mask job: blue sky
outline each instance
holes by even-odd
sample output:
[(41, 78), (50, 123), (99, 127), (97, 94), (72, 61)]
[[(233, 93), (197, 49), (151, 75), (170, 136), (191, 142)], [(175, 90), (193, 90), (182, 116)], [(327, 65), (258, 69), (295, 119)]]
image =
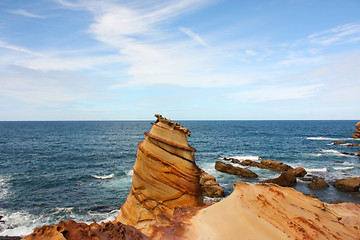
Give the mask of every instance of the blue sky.
[(210, 120), (225, 119), (229, 120), (308, 119), (360, 119), (360, 1), (306, 0), (268, 1), (173, 0), (163, 1), (124, 1), (12, 0), (0, 0), (0, 120), (152, 120), (155, 113), (160, 113), (169, 118), (181, 120)]

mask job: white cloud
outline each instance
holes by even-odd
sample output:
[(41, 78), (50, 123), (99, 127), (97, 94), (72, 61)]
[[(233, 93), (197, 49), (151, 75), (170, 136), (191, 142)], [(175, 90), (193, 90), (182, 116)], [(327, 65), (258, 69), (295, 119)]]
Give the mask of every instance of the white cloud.
[(198, 42), (200, 44), (205, 47), (208, 47), (208, 43), (207, 45), (202, 38), (197, 34), (193, 32), (188, 28), (182, 27), (181, 27), (178, 29), (187, 35), (191, 38)]
[(6, 42), (0, 41), (0, 48), (4, 48), (19, 52), (25, 53), (30, 55), (37, 56), (43, 56), (43, 55), (37, 52), (32, 51), (21, 47), (8, 44)]
[(308, 39), (311, 43), (325, 46), (336, 45), (344, 44), (344, 43), (360, 41), (360, 24), (358, 23), (351, 23), (343, 25), (342, 25), (320, 32), (312, 34), (308, 36)]
[(15, 10), (8, 10), (8, 12), (14, 14), (23, 16), (31, 18), (45, 19), (45, 17), (43, 16), (31, 13), (23, 9), (17, 9)]
[(248, 49), (245, 51), (246, 55), (250, 56), (254, 56), (258, 55), (258, 53), (252, 50)]
[(237, 100), (241, 102), (262, 102), (282, 100), (301, 99), (306, 99), (311, 97), (315, 95), (323, 86), (322, 84), (313, 84), (315, 85), (295, 86), (277, 86), (259, 87), (255, 89), (242, 91), (230, 95)]

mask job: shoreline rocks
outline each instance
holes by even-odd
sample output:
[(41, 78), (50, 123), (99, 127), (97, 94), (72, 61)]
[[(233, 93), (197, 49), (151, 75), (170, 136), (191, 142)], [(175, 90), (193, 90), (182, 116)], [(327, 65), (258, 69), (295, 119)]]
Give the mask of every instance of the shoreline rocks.
[(352, 136), (351, 134), (351, 138), (360, 138), (360, 121), (356, 124), (355, 129), (356, 127), (355, 132)]
[(257, 174), (253, 172), (249, 169), (245, 168), (236, 167), (230, 164), (227, 164), (223, 162), (219, 161), (218, 160), (215, 164), (215, 169), (222, 172), (230, 174), (235, 175), (241, 176), (247, 178), (257, 178), (258, 176)]
[(202, 169), (200, 169), (201, 171), (200, 180), (200, 184), (205, 196), (212, 198), (219, 198), (224, 197), (224, 190), (219, 184), (216, 180), (216, 179), (213, 175), (209, 174)]
[(259, 162), (254, 161), (250, 160), (244, 160), (240, 162), (241, 165), (246, 166), (258, 167), (260, 168), (267, 169), (275, 171), (279, 171), (283, 172), (293, 168), (292, 167), (279, 161), (269, 159), (267, 160), (263, 160)]
[(352, 192), (358, 192), (360, 187), (360, 177), (349, 177), (351, 178), (347, 178), (338, 180), (333, 184), (335, 188), (336, 188), (341, 191)]
[(317, 179), (313, 179), (309, 184), (308, 182), (308, 187), (313, 190), (319, 190), (324, 189), (329, 187), (329, 185), (324, 179), (320, 178), (315, 178)]

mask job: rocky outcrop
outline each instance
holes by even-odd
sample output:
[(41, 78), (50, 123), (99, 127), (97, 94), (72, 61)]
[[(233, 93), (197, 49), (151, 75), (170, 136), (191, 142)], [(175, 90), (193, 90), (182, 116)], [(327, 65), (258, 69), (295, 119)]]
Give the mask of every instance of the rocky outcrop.
[(209, 240), (258, 239), (274, 240), (303, 239), (332, 240), (351, 240), (360, 239), (360, 205), (352, 203), (332, 204), (327, 204), (313, 198), (308, 197), (297, 191), (291, 188), (285, 188), (270, 184), (251, 184), (243, 182), (236, 182), (234, 185), (234, 190), (232, 194), (220, 202), (199, 211), (197, 215), (191, 220), (191, 224), (185, 234), (181, 239), (186, 240), (192, 240), (205, 239)]
[(358, 192), (360, 187), (360, 177), (349, 177), (351, 178), (347, 178), (339, 180), (334, 183), (334, 186), (338, 189), (342, 191), (353, 192)]
[(120, 212), (115, 221), (134, 226), (150, 236), (151, 232), (150, 226), (155, 224), (162, 219), (169, 219), (172, 217), (175, 207), (183, 206), (189, 206), (194, 207), (203, 205), (203, 197), (200, 184), (200, 169), (196, 166), (194, 155), (195, 149), (188, 145), (187, 137), (191, 134), (188, 129), (178, 124), (159, 115), (155, 115), (157, 119), (150, 132), (145, 133), (145, 140), (138, 144), (138, 149), (136, 161), (133, 167), (132, 187), (126, 201), (121, 207)]
[(111, 222), (98, 224), (94, 223), (88, 225), (84, 223), (77, 223), (71, 220), (65, 222), (61, 221), (56, 225), (49, 225), (38, 228), (35, 229), (33, 233), (22, 239), (27, 240), (49, 240), (47, 239), (56, 240), (103, 240), (108, 239), (127, 240), (131, 239), (136, 240), (150, 240), (150, 238), (145, 235), (135, 228), (118, 222), (114, 223)]
[(247, 159), (240, 162), (241, 165), (248, 166), (257, 167), (270, 170), (283, 172), (288, 170), (291, 169), (292, 169), (292, 167), (279, 161), (275, 161), (270, 159), (268, 160), (263, 160), (260, 162), (258, 162), (250, 160)]
[(273, 179), (266, 180), (263, 182), (268, 183), (273, 183), (283, 187), (291, 187), (296, 185), (296, 178), (295, 173), (289, 170), (283, 173), (278, 177)]
[(233, 165), (224, 163), (220, 161), (217, 161), (215, 165), (215, 169), (222, 172), (234, 175), (236, 175), (247, 178), (257, 178), (258, 176), (257, 174), (246, 168), (242, 168), (234, 166)]
[(324, 189), (329, 187), (328, 183), (323, 179), (319, 178), (312, 180), (308, 185), (309, 188), (315, 190), (319, 190)]
[(355, 133), (350, 137), (354, 138), (360, 138), (360, 120), (356, 125)]
[(213, 175), (209, 174), (203, 170), (201, 169), (200, 168), (201, 172), (200, 179), (200, 184), (203, 191), (205, 197), (206, 196), (212, 198), (217, 198), (224, 197), (224, 190), (219, 184), (216, 180), (216, 179)]
[(356, 143), (350, 143), (344, 142), (336, 141), (331, 144), (333, 145), (343, 145), (347, 146), (354, 147), (360, 146), (360, 144)]
[(294, 174), (295, 177), (304, 177), (307, 173), (307, 172), (304, 168), (300, 167), (296, 167), (298, 168), (287, 170), (293, 173), (291, 174)]

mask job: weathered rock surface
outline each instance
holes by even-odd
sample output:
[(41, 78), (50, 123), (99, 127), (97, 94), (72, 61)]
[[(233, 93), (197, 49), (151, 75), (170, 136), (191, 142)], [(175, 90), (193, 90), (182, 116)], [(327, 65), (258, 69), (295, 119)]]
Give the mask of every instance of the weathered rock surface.
[(126, 240), (150, 240), (150, 238), (145, 235), (135, 228), (118, 222), (114, 223), (111, 222), (98, 224), (94, 223), (88, 225), (84, 223), (77, 223), (71, 220), (65, 222), (61, 221), (56, 225), (49, 225), (38, 228), (35, 229), (33, 233), (23, 238), (25, 240), (90, 240), (105, 240), (109, 239)]
[(304, 177), (307, 173), (307, 172), (304, 168), (300, 167), (296, 167), (298, 168), (292, 169), (287, 170), (293, 173), (295, 177)]
[(309, 188), (315, 190), (317, 190), (324, 189), (329, 187), (328, 183), (323, 179), (319, 178), (312, 180), (308, 185)]
[(297, 191), (291, 188), (285, 188), (270, 184), (251, 184), (239, 181), (234, 184), (234, 190), (232, 194), (220, 202), (199, 211), (197, 215), (191, 220), (191, 226), (181, 239), (190, 240), (206, 239), (208, 240), (259, 239), (274, 240), (303, 239), (332, 240), (351, 240), (360, 239), (360, 205), (352, 203), (332, 204), (327, 204), (313, 198), (308, 197)]
[(342, 191), (354, 192), (358, 192), (360, 187), (360, 177), (349, 177), (351, 178), (347, 178), (339, 180), (334, 183), (334, 186), (338, 189)]
[(268, 183), (273, 183), (283, 187), (291, 187), (296, 185), (296, 177), (294, 172), (289, 170), (285, 172), (283, 172), (279, 177), (272, 179), (266, 180), (263, 182)]
[(160, 218), (170, 219), (172, 217), (175, 207), (180, 207), (188, 206), (195, 207), (203, 205), (203, 197), (200, 184), (200, 171), (195, 162), (194, 153), (196, 150), (188, 145), (187, 136), (191, 134), (188, 129), (178, 124), (159, 115), (155, 115), (157, 119), (150, 132), (145, 133), (145, 140), (138, 145), (137, 159), (133, 167), (132, 187), (126, 201), (122, 206), (120, 212), (115, 221), (134, 226), (150, 237), (151, 231), (150, 226), (156, 224)]
[(258, 177), (258, 175), (250, 170), (246, 168), (242, 168), (234, 166), (230, 164), (227, 164), (223, 162), (219, 161), (218, 160), (215, 164), (215, 169), (222, 172), (230, 174), (235, 175), (241, 176), (247, 178), (254, 178)]
[(354, 138), (360, 138), (360, 120), (356, 125), (355, 133), (350, 137)]
[(292, 167), (279, 161), (275, 161), (270, 159), (268, 160), (263, 160), (260, 162), (258, 162), (250, 160), (247, 159), (240, 162), (241, 165), (248, 166), (257, 167), (265, 169), (267, 169), (275, 171), (279, 171), (283, 172), (293, 168)]
[(200, 168), (201, 172), (200, 179), (200, 184), (205, 196), (209, 197), (214, 198), (224, 197), (224, 190), (219, 184), (216, 180), (216, 179), (213, 175), (209, 174), (203, 170), (201, 169)]
[(360, 146), (360, 144), (356, 143), (350, 143), (344, 142), (336, 141), (331, 144), (333, 145), (343, 145), (353, 147)]

